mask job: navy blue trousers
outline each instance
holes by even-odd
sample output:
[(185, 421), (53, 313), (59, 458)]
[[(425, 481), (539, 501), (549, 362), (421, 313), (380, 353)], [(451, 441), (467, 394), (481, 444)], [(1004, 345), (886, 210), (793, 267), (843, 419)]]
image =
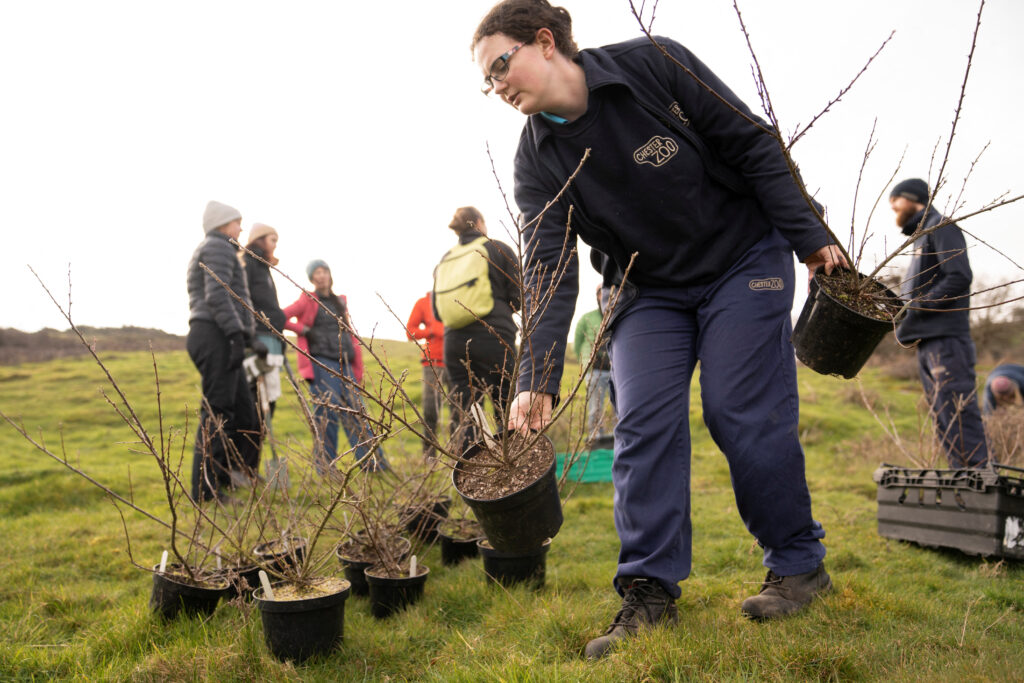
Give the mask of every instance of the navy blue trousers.
[[(371, 424), (360, 418), (358, 414), (365, 408), (359, 392), (343, 380), (342, 376), (350, 382), (356, 381), (351, 366), (346, 362), (343, 369), (339, 360), (317, 355), (313, 364), (314, 378), (310, 388), (317, 400), (314, 410), (314, 417), (323, 435), (323, 449), (315, 448), (315, 464), (321, 473), (333, 464), (338, 457), (338, 426), (340, 422), (351, 445), (356, 462), (362, 462), (371, 452), (368, 445), (375, 437)], [(372, 452), (375, 457), (374, 467), (386, 468), (388, 464), (379, 446), (375, 446)], [(324, 369), (320, 364), (327, 367), (330, 371)]]
[(731, 269), (711, 285), (688, 288), (641, 288), (638, 298), (617, 318), (611, 332), (612, 394), (617, 414), (613, 476), (615, 491), (614, 517), (621, 544), (617, 577), (644, 576), (656, 579), (676, 598), (681, 592), (678, 585), (691, 571), (690, 469), (689, 390), (696, 363), (701, 363), (700, 382), (705, 424), (728, 461), (738, 510), (745, 525), (764, 549), (763, 563), (781, 577), (815, 570), (825, 555), (823, 527), (812, 518), (811, 501), (804, 473), (804, 455), (798, 439), (798, 399), (794, 353), (790, 340), (794, 274), (792, 252), (787, 243), (774, 232), (745, 253)]
[(976, 358), (975, 346), (969, 337), (951, 336), (923, 340), (918, 344), (917, 355), (921, 380), (935, 425), (937, 439), (945, 452), (950, 466), (954, 468), (985, 466), (989, 458), (976, 392), (975, 362)]

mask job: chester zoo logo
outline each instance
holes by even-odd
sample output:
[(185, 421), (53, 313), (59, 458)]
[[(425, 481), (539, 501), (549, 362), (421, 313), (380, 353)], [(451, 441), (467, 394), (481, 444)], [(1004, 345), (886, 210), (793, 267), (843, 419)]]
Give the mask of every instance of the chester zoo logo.
[(678, 152), (679, 148), (678, 143), (672, 138), (656, 135), (634, 152), (633, 159), (638, 164), (642, 164), (646, 163), (656, 167), (660, 167), (669, 161)]
[(749, 281), (749, 288), (754, 291), (761, 291), (765, 290), (774, 291), (782, 291), (784, 287), (783, 279), (779, 277), (756, 279)]

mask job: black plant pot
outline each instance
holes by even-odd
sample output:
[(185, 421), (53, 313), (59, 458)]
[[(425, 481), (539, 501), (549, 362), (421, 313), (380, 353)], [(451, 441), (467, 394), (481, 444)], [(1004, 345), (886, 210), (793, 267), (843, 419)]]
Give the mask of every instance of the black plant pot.
[(403, 510), (403, 517), (407, 519), (406, 528), (413, 536), (426, 543), (432, 543), (437, 540), (437, 527), (442, 520), (447, 518), (452, 498), (444, 496), (428, 504), (409, 506)]
[[(351, 546), (342, 545), (337, 549), (336, 554), (342, 566), (345, 577), (351, 583), (351, 591), (353, 595), (364, 596), (369, 594), (369, 588), (364, 573), (365, 569), (377, 563), (377, 559), (372, 560), (358, 559), (346, 554)], [(411, 549), (411, 544), (408, 539), (398, 538), (399, 547), (396, 553), (396, 561), (400, 562), (406, 558)]]
[(459, 489), (460, 475), (465, 465), (482, 452), (486, 452), (482, 443), (475, 444), (468, 449), (454, 469), (452, 476), (455, 489), (473, 511), (492, 547), (507, 553), (522, 553), (534, 551), (542, 545), (545, 540), (555, 536), (562, 525), (563, 515), (556, 478), (556, 462), (553, 445), (547, 437), (541, 436), (549, 447), (552, 458), (550, 466), (537, 480), (520, 490), (500, 498), (489, 500), (476, 499), (466, 495)]
[(299, 537), (290, 537), (285, 541), (278, 539), (260, 544), (253, 549), (252, 553), (261, 567), (265, 567), (269, 573), (282, 574), (286, 573), (288, 569), (300, 566), (304, 560), (306, 547), (306, 540)]
[[(867, 316), (847, 306), (820, 287), (818, 280), (821, 270), (820, 266), (810, 284), (810, 292), (794, 328), (791, 339), (798, 359), (813, 370), (821, 374), (836, 375), (849, 379), (857, 375), (880, 342), (899, 320), (881, 320)], [(895, 304), (900, 304), (899, 298), (890, 290), (878, 284), (883, 296), (887, 296)]]
[[(342, 588), (336, 592), (325, 595), (296, 600), (267, 600), (262, 587), (256, 589), (253, 598), (260, 611), (266, 644), (275, 657), (283, 661), (303, 662), (313, 656), (330, 653), (342, 642), (344, 629), (344, 604), (349, 595), (350, 588), (346, 580)], [(275, 590), (284, 584), (274, 584)]]
[(545, 584), (546, 566), (546, 557), (552, 540), (547, 539), (540, 547), (528, 552), (520, 553), (509, 553), (496, 550), (485, 540), (478, 541), (477, 545), (483, 560), (484, 570), (490, 580), (505, 586), (510, 586), (520, 583), (530, 583), (536, 588), (540, 588)]
[(478, 556), (477, 538), (466, 539), (449, 536), (443, 531), (439, 531), (442, 564), (446, 566), (453, 566), (458, 564), (465, 559)]
[(221, 579), (214, 579), (203, 586), (191, 584), (187, 578), (172, 574), (182, 567), (178, 564), (166, 565), (167, 572), (160, 574), (158, 565), (153, 567), (153, 585), (149, 603), (152, 609), (166, 619), (173, 619), (182, 613), (201, 616), (208, 616), (214, 612), (218, 602), (228, 589), (228, 581)]
[(410, 605), (415, 603), (422, 597), (429, 570), (426, 566), (420, 565), (416, 576), (392, 578), (385, 575), (382, 569), (378, 567), (369, 567), (364, 572), (369, 588), (369, 593), (371, 604), (371, 611), (374, 617), (381, 619), (386, 618)]

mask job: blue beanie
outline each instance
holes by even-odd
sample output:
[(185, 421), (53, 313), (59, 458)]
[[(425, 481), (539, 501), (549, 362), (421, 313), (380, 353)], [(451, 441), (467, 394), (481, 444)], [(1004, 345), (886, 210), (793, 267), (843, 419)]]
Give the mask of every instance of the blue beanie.
[(890, 194), (890, 198), (899, 196), (923, 205), (927, 205), (930, 193), (927, 183), (923, 180), (915, 178), (904, 180), (894, 186)]
[(320, 259), (314, 259), (307, 264), (306, 269), (306, 273), (308, 278), (312, 281), (312, 276), (314, 272), (317, 268), (322, 267), (329, 271), (330, 271), (330, 267), (324, 260)]

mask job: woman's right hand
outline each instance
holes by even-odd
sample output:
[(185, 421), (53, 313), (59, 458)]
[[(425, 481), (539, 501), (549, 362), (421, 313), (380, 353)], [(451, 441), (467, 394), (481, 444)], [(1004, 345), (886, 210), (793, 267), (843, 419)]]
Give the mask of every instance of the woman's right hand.
[(543, 428), (550, 422), (553, 406), (553, 398), (552, 394), (524, 391), (518, 393), (514, 398), (510, 407), (508, 429), (525, 433), (531, 430), (539, 430)]

